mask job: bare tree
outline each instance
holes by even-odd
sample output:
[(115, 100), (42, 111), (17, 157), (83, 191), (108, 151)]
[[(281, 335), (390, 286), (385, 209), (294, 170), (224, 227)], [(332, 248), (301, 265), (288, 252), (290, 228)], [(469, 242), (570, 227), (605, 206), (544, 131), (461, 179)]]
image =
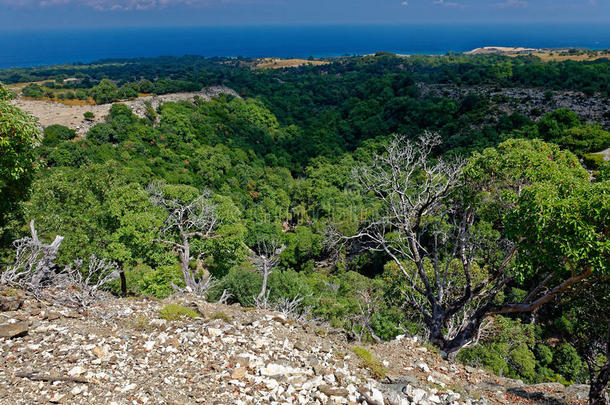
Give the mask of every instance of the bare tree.
[(20, 239), (14, 242), (16, 250), (15, 263), (0, 274), (0, 284), (12, 285), (23, 289), (34, 297), (67, 306), (86, 307), (99, 300), (104, 295), (101, 290), (103, 286), (119, 278), (119, 271), (114, 263), (103, 259), (98, 259), (94, 254), (90, 257), (87, 270), (82, 269), (83, 261), (80, 259), (62, 269), (58, 269), (53, 262), (57, 255), (60, 246), (64, 238), (57, 235), (52, 244), (46, 244), (39, 239), (32, 219), (30, 223), (31, 236)]
[(280, 255), (285, 248), (286, 247), (276, 240), (272, 240), (268, 241), (264, 240), (259, 240), (256, 245), (252, 261), (257, 268), (258, 272), (262, 275), (263, 279), (260, 293), (255, 297), (254, 302), (257, 307), (267, 308), (268, 304), (268, 295), (267, 291), (268, 279), (270, 275), (279, 262), (280, 258)]
[(358, 304), (360, 312), (353, 317), (352, 332), (359, 342), (366, 331), (368, 331), (371, 336), (375, 341), (380, 342), (382, 339), (377, 336), (374, 331), (371, 324), (378, 310), (378, 307), (381, 301), (378, 295), (370, 288), (364, 288), (357, 291), (359, 300)]
[(54, 262), (64, 237), (58, 235), (51, 244), (46, 244), (39, 240), (35, 227), (34, 220), (30, 222), (31, 237), (25, 237), (17, 240), (13, 243), (16, 250), (15, 263), (0, 274), (0, 284), (6, 284), (20, 287), (32, 294), (38, 297), (44, 287), (48, 286), (53, 278), (55, 266)]
[[(164, 224), (159, 231), (162, 236), (154, 241), (171, 246), (180, 256), (182, 273), (187, 290), (193, 293), (200, 294), (207, 293), (212, 284), (211, 275), (200, 277), (197, 270), (191, 270), (190, 265), (193, 247), (191, 242), (193, 238), (209, 239), (220, 237), (215, 233), (218, 222), (215, 204), (210, 200), (211, 192), (207, 190), (203, 191), (199, 196), (190, 202), (186, 203), (178, 199), (166, 198), (163, 192), (161, 183), (154, 182), (149, 185), (148, 190), (152, 203), (164, 209), (168, 214)], [(200, 251), (199, 258), (204, 254)]]
[(430, 341), (448, 354), (454, 355), (462, 348), (476, 340), (480, 326), (490, 313), (494, 298), (509, 279), (506, 271), (516, 253), (516, 246), (508, 241), (490, 238), (484, 233), (477, 230), (475, 213), (471, 207), (461, 206), (458, 199), (452, 199), (451, 194), (460, 183), (464, 160), (430, 160), (433, 148), (440, 144), (439, 135), (426, 133), (415, 143), (398, 136), (391, 141), (384, 154), (375, 157), (371, 165), (355, 169), (355, 176), (366, 192), (370, 192), (381, 204), (380, 212), (363, 226), (358, 234), (341, 239), (348, 241), (356, 241), (359, 248), (382, 252), (392, 260), (410, 287), (404, 293), (407, 303), (419, 312), (428, 331)]
[(83, 260), (79, 259), (65, 267), (61, 272), (57, 273), (52, 287), (61, 291), (63, 293), (54, 295), (54, 300), (65, 305), (80, 307), (86, 307), (102, 299), (105, 295), (102, 291), (102, 287), (111, 282), (119, 278), (120, 273), (115, 263), (92, 255), (89, 260), (87, 268), (83, 270)]

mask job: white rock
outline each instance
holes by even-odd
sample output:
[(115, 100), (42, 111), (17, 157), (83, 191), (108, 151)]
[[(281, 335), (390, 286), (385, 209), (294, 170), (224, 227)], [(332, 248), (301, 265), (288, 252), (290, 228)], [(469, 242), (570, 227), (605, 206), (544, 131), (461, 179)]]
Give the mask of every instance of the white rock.
[(302, 375), (306, 373), (306, 371), (302, 369), (296, 368), (275, 363), (269, 363), (267, 366), (261, 369), (261, 375), (266, 376), (283, 376), (298, 375)]
[(384, 397), (381, 391), (373, 387), (370, 388), (371, 395), (371, 399), (377, 403), (378, 404), (383, 405), (384, 403)]
[(78, 376), (84, 374), (86, 370), (83, 367), (79, 366), (75, 366), (70, 370), (68, 371), (68, 375), (72, 377)]
[(428, 399), (429, 401), (435, 403), (440, 403), (441, 401), (438, 395), (432, 395), (428, 397)]
[(210, 327), (209, 328), (208, 326), (207, 331), (208, 336), (213, 337), (211, 338), (219, 336), (223, 333), (222, 330), (216, 328)]
[(427, 373), (431, 372), (430, 371), (430, 369), (427, 364), (422, 362), (423, 363), (419, 363), (418, 366), (421, 370)]
[(134, 383), (130, 383), (132, 384), (129, 384), (122, 389), (121, 390), (122, 393), (124, 393), (135, 389), (138, 386)]

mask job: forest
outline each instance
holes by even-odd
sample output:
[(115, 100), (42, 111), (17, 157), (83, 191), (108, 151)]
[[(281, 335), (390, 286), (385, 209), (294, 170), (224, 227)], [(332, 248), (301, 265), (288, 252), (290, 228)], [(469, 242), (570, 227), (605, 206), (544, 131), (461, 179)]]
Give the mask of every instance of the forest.
[[(23, 287), (22, 277), (33, 268), (19, 265), (32, 221), (41, 242), (64, 237), (53, 261), (54, 270), (111, 261), (121, 274), (105, 285), (113, 294), (164, 297), (180, 290), (247, 307), (285, 308), (301, 319), (317, 319), (346, 330), (353, 340), (376, 342), (407, 334), (424, 336), (443, 356), (527, 382), (591, 383), (591, 404), (602, 399), (608, 383), (610, 348), (610, 238), (610, 164), (598, 153), (610, 147), (610, 132), (599, 123), (589, 122), (567, 108), (548, 108), (535, 118), (496, 109), (492, 98), (474, 92), (462, 99), (424, 95), (421, 84), (482, 85), (498, 88), (527, 87), (548, 93), (563, 90), (610, 98), (610, 60), (545, 62), (531, 56), (460, 55), (400, 57), (386, 52), (370, 56), (330, 58), (327, 65), (255, 70), (245, 58), (205, 58), (196, 56), (101, 60), (94, 63), (0, 70), (3, 84), (34, 82), (21, 90), (24, 97), (42, 98), (49, 89), (59, 89), (63, 97), (114, 103), (107, 118), (82, 136), (61, 124), (39, 130), (34, 119), (11, 105), (12, 92), (0, 83), (0, 281)], [(208, 101), (166, 103), (140, 117), (119, 101), (149, 94), (195, 91), (210, 85), (226, 85), (242, 97), (224, 96)]]

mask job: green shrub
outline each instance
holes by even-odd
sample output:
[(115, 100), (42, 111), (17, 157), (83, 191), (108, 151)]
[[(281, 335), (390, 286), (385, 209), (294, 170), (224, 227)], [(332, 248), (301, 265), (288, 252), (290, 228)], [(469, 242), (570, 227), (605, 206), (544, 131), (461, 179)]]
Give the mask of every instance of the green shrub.
[(593, 153), (589, 153), (582, 156), (584, 165), (589, 169), (591, 170), (595, 170), (599, 169), (604, 162), (604, 156), (603, 154)]
[(175, 304), (168, 304), (158, 311), (161, 318), (169, 321), (182, 319), (183, 318), (187, 318), (194, 319), (200, 317), (199, 313), (193, 309), (182, 306)]
[(548, 367), (552, 365), (553, 359), (553, 353), (550, 347), (546, 345), (542, 344), (537, 344), (536, 346), (535, 353), (540, 365), (544, 367)]
[(257, 273), (250, 269), (242, 267), (233, 267), (223, 279), (213, 293), (211, 299), (219, 298), (224, 290), (232, 294), (232, 300), (244, 306), (252, 306), (254, 297), (259, 294), (262, 284), (262, 277)]
[(227, 323), (230, 323), (232, 320), (232, 318), (224, 312), (220, 311), (219, 311), (212, 313), (209, 317), (210, 319), (215, 320), (219, 319)]
[(45, 95), (44, 94), (43, 90), (38, 84), (33, 83), (26, 85), (22, 90), (22, 94), (24, 97), (35, 98), (41, 98)]
[(362, 366), (367, 368), (372, 373), (374, 377), (380, 380), (384, 378), (388, 374), (388, 370), (371, 352), (364, 348), (360, 347), (355, 347), (351, 349), (360, 359)]
[(583, 374), (583, 364), (576, 350), (571, 344), (564, 343), (555, 348), (554, 359), (555, 370), (569, 380), (578, 380)]
[(179, 265), (170, 265), (166, 266), (162, 266), (153, 271), (143, 271), (140, 269), (126, 272), (126, 276), (128, 280), (128, 286), (134, 283), (130, 283), (130, 278), (138, 279), (136, 282), (137, 288), (141, 294), (153, 296), (159, 298), (164, 298), (168, 296), (173, 292), (171, 284), (182, 286), (184, 285), (182, 273)]
[(76, 137), (76, 132), (68, 127), (61, 125), (52, 125), (44, 128), (44, 134), (42, 143), (47, 146), (54, 146), (63, 141), (70, 140)]

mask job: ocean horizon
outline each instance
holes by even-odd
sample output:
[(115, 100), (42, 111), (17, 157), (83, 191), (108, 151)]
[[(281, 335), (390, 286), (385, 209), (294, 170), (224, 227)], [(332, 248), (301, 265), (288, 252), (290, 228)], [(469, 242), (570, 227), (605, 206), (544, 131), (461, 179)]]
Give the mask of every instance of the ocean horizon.
[(463, 52), (485, 46), (519, 46), (537, 48), (573, 47), (595, 49), (610, 49), (610, 26), (606, 24), (525, 24), (395, 24), (373, 25), (243, 26), (178, 27), (148, 28), (13, 30), (0, 30), (0, 68), (23, 67), (69, 63), (87, 63), (106, 58), (152, 57), (164, 55), (200, 55), (208, 57), (327, 57), (347, 55), (360, 55), (383, 51), (405, 54), (444, 54), (450, 52)]

